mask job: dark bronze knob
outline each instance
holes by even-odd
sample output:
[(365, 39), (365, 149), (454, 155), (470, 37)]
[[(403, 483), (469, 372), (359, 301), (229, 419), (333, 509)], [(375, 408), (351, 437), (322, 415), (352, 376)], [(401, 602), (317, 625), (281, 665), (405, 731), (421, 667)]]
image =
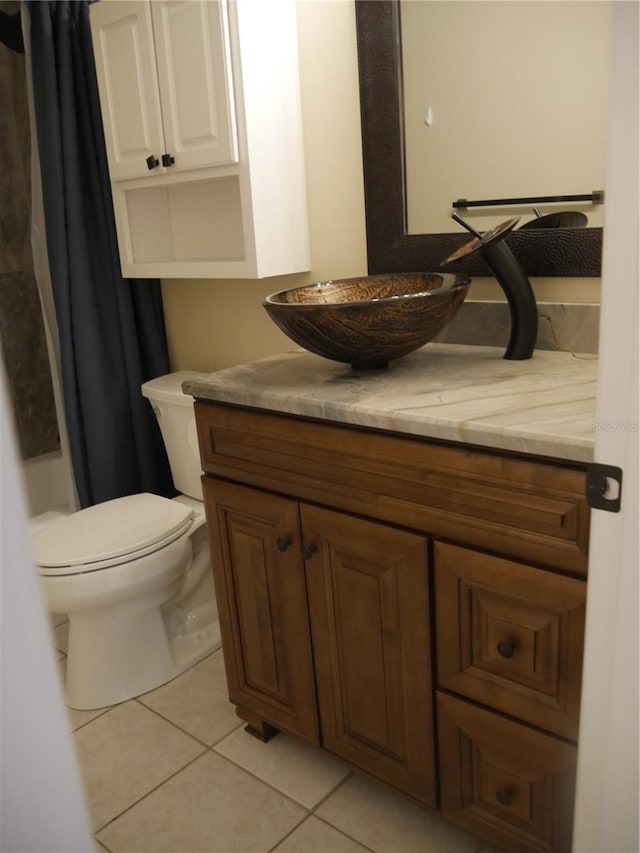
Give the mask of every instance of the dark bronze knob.
[(306, 560), (312, 557), (315, 552), (316, 554), (317, 548), (315, 545), (305, 544), (302, 549), (303, 558)]
[(513, 655), (516, 647), (514, 642), (510, 640), (503, 640), (497, 643), (497, 650), (500, 655), (505, 658), (511, 658)]
[(286, 552), (290, 545), (291, 544), (289, 539), (282, 537), (278, 537), (276, 541), (276, 547), (279, 552)]
[(162, 164), (165, 167), (169, 167), (175, 163), (175, 159), (171, 154), (166, 153), (161, 156)]
[(509, 806), (512, 801), (512, 792), (507, 789), (500, 789), (496, 791), (495, 796), (499, 803), (505, 806)]
[(159, 166), (159, 161), (154, 155), (150, 155), (147, 159), (146, 157), (146, 163), (149, 170), (151, 170)]

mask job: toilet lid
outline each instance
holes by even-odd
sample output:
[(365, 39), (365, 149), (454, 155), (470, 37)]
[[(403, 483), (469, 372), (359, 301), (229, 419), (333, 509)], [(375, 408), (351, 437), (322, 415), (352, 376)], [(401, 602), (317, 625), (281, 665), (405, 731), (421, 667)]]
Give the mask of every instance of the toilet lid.
[(119, 498), (95, 505), (68, 516), (57, 519), (44, 527), (33, 539), (34, 558), (37, 565), (43, 567), (76, 567), (80, 570), (90, 570), (90, 563), (100, 563), (144, 551), (148, 554), (154, 547), (174, 538), (189, 527), (193, 516), (193, 510), (182, 503), (151, 494), (145, 493)]

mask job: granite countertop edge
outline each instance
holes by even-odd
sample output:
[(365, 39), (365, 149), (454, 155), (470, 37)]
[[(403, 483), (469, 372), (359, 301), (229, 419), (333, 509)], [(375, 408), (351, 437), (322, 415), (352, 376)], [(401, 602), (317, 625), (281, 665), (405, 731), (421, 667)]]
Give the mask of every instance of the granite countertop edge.
[(419, 437), (447, 440), (481, 447), (583, 463), (592, 462), (594, 449), (597, 356), (554, 351), (536, 351), (530, 360), (506, 361), (500, 348), (432, 343), (381, 371), (358, 371), (299, 349), (191, 378), (182, 384), (183, 391), (194, 398)]

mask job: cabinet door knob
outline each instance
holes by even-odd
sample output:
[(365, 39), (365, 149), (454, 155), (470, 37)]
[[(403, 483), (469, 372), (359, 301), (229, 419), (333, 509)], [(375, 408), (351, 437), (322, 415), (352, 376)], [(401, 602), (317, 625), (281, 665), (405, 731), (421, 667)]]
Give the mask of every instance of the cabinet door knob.
[(516, 647), (514, 642), (510, 640), (503, 640), (497, 643), (497, 650), (500, 655), (505, 658), (511, 658), (513, 655)]
[(151, 155), (146, 159), (146, 163), (149, 170), (153, 170), (155, 168), (159, 166), (159, 160), (155, 156)]
[(282, 537), (278, 537), (276, 541), (276, 547), (279, 552), (286, 552), (290, 545), (290, 539)]
[(318, 549), (315, 545), (305, 544), (302, 549), (302, 553), (305, 560), (311, 558)]
[(505, 806), (509, 806), (512, 801), (512, 792), (507, 789), (497, 789), (495, 796), (499, 803)]
[(175, 158), (169, 154), (166, 153), (161, 156), (162, 164), (165, 167), (169, 167), (175, 163)]

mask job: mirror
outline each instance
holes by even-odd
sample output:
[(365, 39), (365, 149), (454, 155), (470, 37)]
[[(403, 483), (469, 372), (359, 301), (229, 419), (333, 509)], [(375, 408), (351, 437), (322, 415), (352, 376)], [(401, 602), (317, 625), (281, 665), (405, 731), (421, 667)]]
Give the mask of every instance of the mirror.
[[(469, 240), (469, 233), (409, 233), (407, 226), (407, 205), (403, 117), (402, 54), (399, 0), (356, 0), (355, 6), (360, 87), (368, 263), (370, 274), (393, 271), (408, 272), (415, 270), (437, 269), (442, 261)], [(583, 228), (533, 229), (514, 230), (506, 240), (527, 275), (556, 277), (571, 276), (600, 276), (601, 265), (602, 229), (598, 227)], [(480, 257), (474, 255), (448, 267), (447, 271), (489, 276), (491, 272)], [(510, 210), (504, 218), (514, 215)]]
[[(460, 225), (451, 218), (452, 204), (463, 198), (476, 201), (530, 197), (585, 196), (604, 186), (609, 72), (610, 4), (604, 0), (555, 0), (549, 4), (533, 0), (421, 0), (400, 0), (403, 118), (408, 233), (460, 232)], [(581, 212), (591, 227), (602, 226), (604, 205), (573, 198), (565, 203), (469, 206), (463, 215), (476, 228), (484, 232), (513, 217), (521, 217), (519, 225), (536, 225), (535, 205), (544, 216), (573, 211)]]

